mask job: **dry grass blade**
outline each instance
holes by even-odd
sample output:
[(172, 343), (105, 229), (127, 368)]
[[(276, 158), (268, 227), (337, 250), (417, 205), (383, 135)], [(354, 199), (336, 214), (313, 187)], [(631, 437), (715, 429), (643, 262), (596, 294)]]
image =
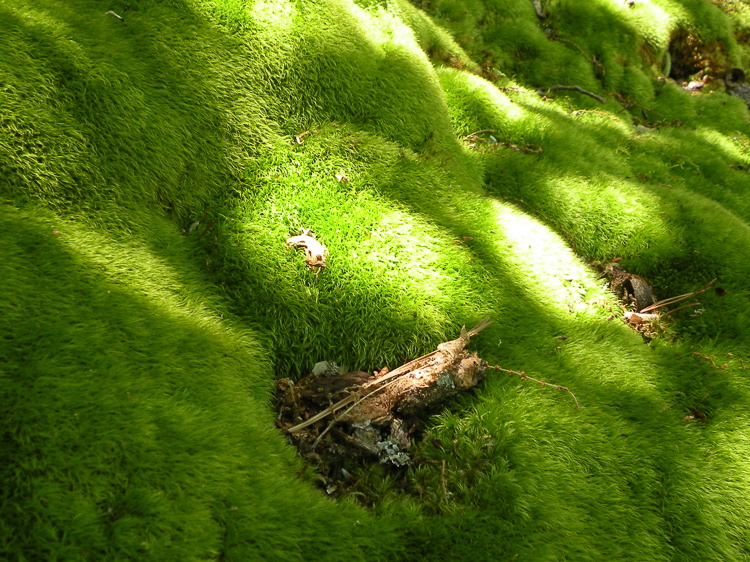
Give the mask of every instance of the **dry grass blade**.
[(670, 315), (676, 312), (684, 309), (687, 308), (699, 306), (701, 304), (698, 302), (693, 302), (695, 303), (690, 303), (677, 308), (673, 310), (667, 311), (666, 312), (667, 315)]
[[(326, 428), (316, 439), (311, 450), (315, 450), (320, 441), (340, 419), (344, 417), (348, 413), (367, 399), (391, 385), (395, 383), (399, 379), (394, 379), (389, 382), (363, 395), (361, 393), (356, 393), (356, 396), (361, 396), (358, 400), (333, 420), (330, 423)], [(326, 410), (325, 414), (328, 415), (330, 412)]]
[(715, 277), (714, 279), (699, 289), (690, 293), (662, 300), (641, 310), (640, 312), (645, 313), (649, 311), (664, 307), (693, 297), (704, 292), (718, 280)]

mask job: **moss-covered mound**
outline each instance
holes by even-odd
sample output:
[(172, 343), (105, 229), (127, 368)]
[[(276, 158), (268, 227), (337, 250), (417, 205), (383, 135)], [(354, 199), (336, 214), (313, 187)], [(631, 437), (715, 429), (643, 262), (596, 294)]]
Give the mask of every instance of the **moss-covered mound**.
[[(745, 3), (714, 0), (429, 0), (255, 0), (4, 0), (0, 12), (0, 556), (9, 560), (744, 560), (750, 558), (750, 364), (750, 117), (744, 100), (726, 94), (721, 75), (731, 67), (750, 69), (750, 9)], [(577, 399), (500, 371), (491, 373), (478, 389), (426, 417), (410, 469), (350, 465), (351, 484), (345, 495), (335, 494), (277, 430), (271, 398), (275, 378), (301, 378), (323, 359), (358, 371), (392, 367), (430, 351), (488, 314), (495, 322), (471, 343), (487, 362), (571, 389)], [(659, 299), (684, 294), (717, 279), (697, 304), (665, 316), (650, 342), (621, 321), (622, 309), (590, 263), (618, 258), (626, 269), (649, 280)], [(284, 241), (305, 227), (328, 247), (327, 267), (316, 274)]]

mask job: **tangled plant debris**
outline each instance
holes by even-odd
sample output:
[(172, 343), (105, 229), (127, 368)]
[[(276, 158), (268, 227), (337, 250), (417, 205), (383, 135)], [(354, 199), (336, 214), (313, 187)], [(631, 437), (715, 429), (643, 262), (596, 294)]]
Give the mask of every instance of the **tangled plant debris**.
[[(601, 271), (599, 279), (604, 278), (608, 281), (610, 290), (619, 298), (623, 305), (623, 319), (636, 331), (640, 332), (647, 341), (659, 335), (659, 329), (658, 322), (680, 310), (700, 306), (700, 302), (696, 301), (670, 310), (665, 309), (669, 306), (690, 299), (708, 290), (718, 279), (714, 279), (702, 287), (689, 293), (657, 301), (651, 284), (643, 278), (628, 272), (620, 264), (621, 258), (617, 258), (604, 265), (599, 262), (594, 262), (594, 266)], [(727, 293), (721, 288), (717, 288), (716, 295), (721, 296)]]
[(352, 463), (379, 463), (393, 469), (407, 467), (415, 462), (410, 450), (421, 435), (420, 416), (454, 396), (475, 386), (486, 377), (488, 369), (520, 376), (522, 380), (528, 380), (570, 393), (578, 406), (578, 401), (568, 388), (529, 377), (526, 373), (489, 365), (475, 353), (471, 353), (465, 348), (472, 337), (491, 324), (488, 316), (470, 331), (462, 328), (459, 338), (438, 345), (435, 351), (411, 361), (392, 371), (387, 368), (372, 374), (361, 371), (342, 373), (335, 363), (323, 361), (316, 364), (311, 374), (296, 383), (288, 378), (277, 381), (276, 407), (279, 414), (277, 423), (306, 460), (316, 467), (329, 494), (342, 491), (357, 480), (351, 475)]
[[(392, 371), (385, 368), (372, 375), (361, 371), (339, 374), (335, 364), (319, 363), (310, 375), (295, 383), (287, 378), (277, 382), (278, 395), (279, 425), (291, 436), (302, 452), (315, 451), (323, 438), (337, 423), (379, 428), (392, 437), (398, 433), (404, 419), (413, 416), (458, 393), (474, 386), (485, 377), (486, 363), (474, 353), (470, 353), (465, 349), (471, 338), (492, 323), (486, 318), (470, 331), (462, 328), (459, 338), (439, 344), (437, 350), (407, 363)], [(363, 453), (372, 453), (373, 449), (369, 445), (370, 437), (361, 436), (358, 442), (347, 439), (350, 444), (359, 445)]]
[(471, 330), (462, 329), (459, 338), (439, 344), (437, 350), (411, 361), (392, 371), (385, 368), (374, 374), (358, 371), (341, 374), (337, 365), (329, 362), (317, 363), (311, 374), (296, 383), (289, 379), (277, 380), (277, 396), (278, 424), (306, 460), (317, 467), (319, 474), (324, 475), (325, 487), (329, 495), (344, 488), (354, 480), (347, 468), (353, 462), (377, 462), (392, 468), (406, 467), (413, 462), (408, 450), (419, 433), (418, 416), (455, 395), (473, 387), (486, 377), (487, 362), (465, 349), (472, 337), (492, 323), (486, 318)]
[(609, 283), (610, 288), (626, 306), (634, 307), (637, 313), (656, 302), (652, 286), (644, 279), (625, 270), (620, 264), (620, 258), (616, 258), (603, 266), (600, 264), (594, 264), (603, 270), (598, 278), (606, 278)]

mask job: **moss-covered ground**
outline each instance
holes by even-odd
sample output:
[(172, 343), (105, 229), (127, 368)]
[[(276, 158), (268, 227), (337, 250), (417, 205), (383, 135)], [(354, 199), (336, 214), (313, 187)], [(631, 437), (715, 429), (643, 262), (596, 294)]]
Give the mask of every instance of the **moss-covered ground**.
[[(718, 0), (552, 0), (540, 3), (549, 16), (540, 20), (531, 0), (185, 0), (3, 0), (0, 14), (0, 558), (10, 560), (749, 560), (750, 546), (750, 119), (746, 103), (724, 93), (718, 72), (736, 66), (750, 70), (750, 5)], [(275, 426), (271, 397), (275, 378), (303, 376), (321, 359), (362, 371), (391, 367), (429, 351), (488, 314), (495, 322), (471, 343), (486, 361), (570, 388), (576, 397), (495, 371), (476, 389), (428, 417), (418, 463), (399, 477), (379, 467), (362, 468), (350, 495), (332, 500)], [(619, 306), (588, 262), (614, 259), (653, 283), (658, 298), (684, 294), (718, 278), (697, 306), (677, 312), (650, 343), (617, 319)], [(303, 228), (309, 228), (329, 249), (328, 267), (316, 274), (283, 241)], [(696, 94), (680, 87), (701, 71), (717, 78)], [(577, 86), (606, 99), (604, 104), (576, 91), (547, 90), (558, 85)]]

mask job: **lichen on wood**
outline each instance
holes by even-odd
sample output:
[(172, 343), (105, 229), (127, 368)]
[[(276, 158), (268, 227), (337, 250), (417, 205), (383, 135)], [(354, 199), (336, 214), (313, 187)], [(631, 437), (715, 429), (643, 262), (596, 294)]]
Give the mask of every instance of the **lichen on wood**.
[(471, 330), (462, 329), (459, 338), (439, 344), (436, 350), (390, 371), (386, 368), (371, 374), (360, 371), (338, 374), (335, 369), (318, 370), (295, 383), (290, 378), (277, 381), (276, 405), (279, 413), (278, 425), (298, 448), (301, 455), (328, 473), (335, 466), (356, 459), (375, 461), (394, 467), (410, 465), (409, 449), (417, 429), (419, 415), (471, 388), (485, 378), (487, 365), (476, 353), (469, 352), (466, 347), (472, 337), (491, 324), (488, 317)]

